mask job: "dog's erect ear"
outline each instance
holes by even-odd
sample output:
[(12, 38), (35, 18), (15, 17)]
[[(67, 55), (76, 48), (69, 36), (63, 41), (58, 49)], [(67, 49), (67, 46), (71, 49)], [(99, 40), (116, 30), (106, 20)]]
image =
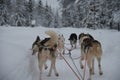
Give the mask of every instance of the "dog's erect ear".
[(94, 40), (93, 36), (90, 35), (92, 34), (87, 33), (88, 36), (93, 40)]
[(78, 38), (79, 39), (85, 34), (83, 33), (81, 33)]
[(40, 37), (38, 36), (37, 35), (36, 42), (40, 41)]

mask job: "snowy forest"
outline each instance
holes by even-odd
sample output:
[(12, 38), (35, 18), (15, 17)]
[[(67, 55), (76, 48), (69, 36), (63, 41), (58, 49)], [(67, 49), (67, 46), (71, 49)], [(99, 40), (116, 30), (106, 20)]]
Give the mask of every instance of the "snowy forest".
[(50, 5), (46, 2), (46, 5), (43, 5), (42, 0), (0, 0), (0, 26), (8, 26), (6, 25), (15, 26), (20, 26), (18, 27), (27, 26), (25, 27), (33, 26), (31, 27), (39, 26), (52, 27), (56, 28), (65, 27), (86, 28), (97, 29), (105, 29), (103, 28), (111, 29), (115, 29), (120, 30), (120, 0), (56, 0), (59, 4), (59, 9), (55, 11)]

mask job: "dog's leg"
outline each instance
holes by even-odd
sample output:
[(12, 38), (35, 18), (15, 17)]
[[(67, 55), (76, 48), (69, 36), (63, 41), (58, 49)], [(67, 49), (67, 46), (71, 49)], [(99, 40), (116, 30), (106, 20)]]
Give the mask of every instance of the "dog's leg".
[(64, 56), (65, 52), (65, 48), (63, 48), (63, 51), (62, 53)]
[(41, 57), (39, 57), (38, 60), (39, 63), (38, 64), (40, 72), (40, 74), (39, 79), (42, 80), (42, 74), (43, 62), (41, 59), (40, 61)]
[(101, 57), (98, 57), (97, 59), (98, 61), (99, 73), (101, 76), (103, 73), (103, 72), (101, 68)]
[(72, 40), (70, 40), (71, 48), (73, 48), (73, 44)]
[(62, 57), (62, 48), (59, 48), (59, 55), (61, 59)]
[(75, 41), (75, 48), (77, 48), (77, 41)]
[(49, 68), (48, 67), (46, 63), (47, 60), (45, 60), (44, 65), (45, 69)]
[(42, 60), (39, 60), (39, 66), (40, 74), (42, 74), (43, 62)]
[(89, 70), (89, 76), (88, 80), (91, 80), (92, 72), (92, 59), (91, 58), (87, 58), (87, 63)]
[(82, 70), (84, 67), (82, 63), (83, 59), (84, 61), (84, 57), (85, 56), (81, 55), (80, 60), (80, 66)]
[(81, 53), (80, 62), (80, 66), (82, 70), (84, 67), (82, 63), (82, 62), (84, 59), (84, 54), (82, 46), (81, 47)]
[(54, 58), (53, 61), (53, 69), (56, 76), (60, 76), (59, 75), (56, 69), (56, 58)]
[(48, 75), (48, 77), (50, 77), (52, 72), (53, 62), (53, 60), (51, 60), (51, 64), (50, 69)]
[(92, 61), (92, 75), (94, 75), (94, 58)]

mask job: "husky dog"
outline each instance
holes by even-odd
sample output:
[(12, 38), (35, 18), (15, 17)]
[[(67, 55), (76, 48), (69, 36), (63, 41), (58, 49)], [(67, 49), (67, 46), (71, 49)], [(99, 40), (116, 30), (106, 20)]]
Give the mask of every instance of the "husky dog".
[(80, 34), (78, 40), (79, 38), (79, 42), (80, 46), (82, 42), (85, 38), (89, 38), (93, 40), (94, 40), (93, 36), (89, 35), (91, 34), (86, 34), (82, 33)]
[(77, 42), (77, 37), (76, 33), (72, 33), (69, 38), (68, 40), (70, 40), (71, 47), (74, 48), (72, 47), (76, 48)]
[(94, 39), (90, 34), (87, 34), (81, 33), (79, 37), (81, 46), (81, 56), (80, 63), (80, 67), (83, 69), (82, 59), (83, 61), (85, 58), (84, 57), (86, 54), (86, 58), (87, 63), (89, 70), (89, 76), (88, 80), (91, 80), (91, 75), (94, 74), (94, 59), (97, 58), (99, 70), (99, 74), (102, 75), (103, 73), (101, 67), (101, 61), (102, 53), (102, 49), (101, 45), (99, 41), (95, 40)]
[(65, 50), (64, 49), (64, 45), (65, 39), (63, 35), (62, 33), (62, 35), (58, 35), (58, 43), (57, 50), (60, 55), (61, 58), (62, 56), (63, 55)]
[(56, 76), (59, 76), (58, 72), (57, 72), (55, 64), (56, 62), (56, 58), (57, 44), (58, 38), (57, 34), (53, 31), (49, 31), (51, 30), (44, 32), (51, 37), (49, 38), (45, 38), (45, 39), (40, 41), (37, 45), (38, 46), (32, 49), (35, 49), (39, 51), (37, 51), (38, 53), (38, 63), (40, 71), (40, 74), (42, 74), (42, 69), (44, 65), (46, 70), (48, 67), (46, 63), (47, 60), (49, 59), (51, 62), (51, 66), (49, 71), (48, 76), (51, 76), (52, 70), (53, 69), (55, 73)]
[(83, 49), (84, 45), (82, 45), (83, 40), (87, 38), (89, 38), (93, 40), (95, 39), (89, 34), (87, 34), (81, 33), (79, 36), (79, 43), (81, 50), (81, 59), (85, 58), (84, 57), (84, 53)]

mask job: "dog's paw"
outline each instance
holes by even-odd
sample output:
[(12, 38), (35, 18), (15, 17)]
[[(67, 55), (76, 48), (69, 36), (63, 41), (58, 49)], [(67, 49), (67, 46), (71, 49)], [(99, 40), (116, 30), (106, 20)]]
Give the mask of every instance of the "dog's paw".
[(47, 77), (50, 77), (52, 75), (48, 74)]
[(93, 75), (96, 73), (92, 72), (92, 76)]
[(45, 71), (48, 67), (49, 66), (45, 66)]
[(99, 75), (103, 75), (103, 74), (102, 70), (100, 73), (99, 71)]
[(85, 66), (81, 66), (81, 69), (85, 68), (83, 67)]
[(59, 74), (58, 73), (55, 74), (58, 78)]
[(91, 80), (91, 78), (86, 79), (89, 80)]

